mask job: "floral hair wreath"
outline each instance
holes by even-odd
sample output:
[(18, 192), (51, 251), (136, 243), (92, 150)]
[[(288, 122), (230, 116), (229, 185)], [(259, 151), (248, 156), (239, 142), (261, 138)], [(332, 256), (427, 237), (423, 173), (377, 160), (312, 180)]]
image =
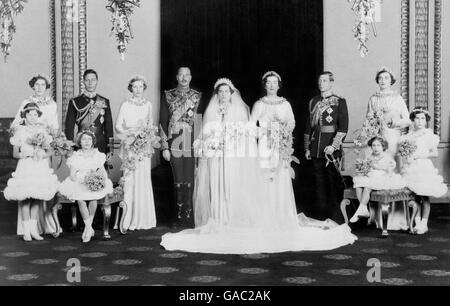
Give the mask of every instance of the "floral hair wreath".
[(385, 72), (389, 73), (392, 77), (394, 79), (396, 79), (396, 76), (395, 75), (391, 69), (385, 66), (383, 66), (377, 71), (376, 75), (378, 75), (383, 72)]
[(132, 80), (134, 82), (139, 81), (143, 81), (146, 85), (147, 83), (147, 81), (145, 77), (141, 75), (133, 75), (130, 79), (130, 84)]
[(214, 90), (216, 90), (217, 89), (219, 85), (224, 84), (228, 85), (233, 91), (236, 91), (236, 89), (230, 79), (226, 78), (221, 78), (217, 80), (214, 86)]
[(37, 73), (32, 77), (36, 78), (40, 78), (45, 79), (45, 80), (47, 84), (51, 84), (50, 77), (47, 75), (43, 73)]
[(429, 112), (429, 111), (421, 107), (416, 107), (410, 112), (413, 113), (422, 113), (430, 117), (431, 117), (431, 116)]
[(262, 77), (263, 82), (265, 78), (272, 75), (276, 77), (277, 77), (280, 82), (282, 81), (281, 77), (277, 72), (273, 71), (270, 71), (266, 72)]

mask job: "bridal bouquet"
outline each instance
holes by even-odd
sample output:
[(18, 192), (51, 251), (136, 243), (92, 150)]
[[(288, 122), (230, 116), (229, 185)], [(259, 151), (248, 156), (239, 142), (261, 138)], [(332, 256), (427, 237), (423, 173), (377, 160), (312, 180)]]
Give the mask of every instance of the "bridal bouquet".
[(362, 128), (357, 130), (356, 133), (359, 133), (355, 139), (354, 138), (354, 143), (356, 147), (356, 152), (359, 153), (362, 147), (365, 146), (370, 139), (376, 136), (380, 136), (385, 126), (384, 116), (382, 111), (376, 111), (374, 112), (372, 111), (367, 114), (363, 124)]
[(211, 129), (210, 129), (205, 133), (200, 138), (195, 140), (193, 145), (194, 149), (195, 156), (198, 157), (209, 158), (223, 156), (224, 145), (225, 129), (217, 126)]
[(398, 144), (398, 154), (402, 157), (407, 159), (412, 157), (413, 153), (417, 150), (417, 145), (414, 140), (408, 139), (402, 139)]
[(356, 173), (361, 176), (368, 176), (369, 172), (373, 169), (373, 161), (370, 159), (356, 159), (355, 164)]
[(140, 161), (147, 157), (149, 157), (154, 153), (154, 149), (161, 146), (160, 142), (160, 138), (158, 135), (158, 128), (150, 124), (147, 124), (129, 133), (123, 142), (123, 147), (125, 154), (122, 164), (122, 170), (135, 170), (135, 164)]
[(106, 177), (104, 173), (99, 169), (95, 170), (92, 170), (85, 176), (83, 180), (83, 184), (87, 186), (88, 189), (92, 192), (96, 192), (101, 190), (105, 188), (106, 184)]

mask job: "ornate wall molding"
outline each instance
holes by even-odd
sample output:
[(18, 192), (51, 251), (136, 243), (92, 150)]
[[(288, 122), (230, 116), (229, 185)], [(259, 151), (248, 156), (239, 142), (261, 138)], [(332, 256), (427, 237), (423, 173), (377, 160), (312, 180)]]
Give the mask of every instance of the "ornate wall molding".
[(441, 136), (441, 94), (442, 90), (441, 86), (442, 64), (442, 47), (441, 43), (442, 37), (442, 0), (435, 0), (434, 25), (434, 131), (437, 135)]
[(51, 87), (51, 95), (54, 101), (57, 101), (57, 69), (56, 48), (57, 50), (56, 41), (56, 13), (55, 0), (50, 0), (49, 3), (50, 28), (50, 41), (51, 61), (50, 59), (51, 65), (50, 69)]
[(429, 5), (427, 0), (416, 0), (415, 3), (415, 106), (428, 107), (428, 46), (429, 48), (428, 39)]
[(72, 0), (61, 0), (61, 37), (62, 77), (62, 121), (64, 126), (69, 100), (74, 97), (74, 45), (73, 40), (74, 36), (73, 29), (73, 21)]
[(401, 52), (400, 73), (401, 79), (400, 88), (401, 94), (407, 105), (409, 106), (410, 103), (409, 98), (409, 62), (410, 64), (409, 58), (410, 54), (409, 50), (410, 46), (410, 0), (402, 0), (401, 5)]
[(78, 34), (79, 66), (79, 91), (80, 93), (84, 90), (83, 75), (87, 68), (87, 9), (86, 0), (79, 0), (79, 12), (78, 17), (79, 15), (78, 26)]

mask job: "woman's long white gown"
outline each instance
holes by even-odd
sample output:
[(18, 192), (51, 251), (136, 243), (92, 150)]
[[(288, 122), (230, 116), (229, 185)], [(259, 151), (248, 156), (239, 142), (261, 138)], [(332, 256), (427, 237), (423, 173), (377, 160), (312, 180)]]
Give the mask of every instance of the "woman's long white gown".
[[(133, 230), (150, 229), (156, 226), (156, 217), (151, 175), (151, 157), (145, 157), (142, 161), (138, 161), (136, 165), (136, 169), (132, 171), (124, 170), (124, 200), (127, 206), (127, 211), (124, 220), (124, 228), (128, 230)], [(135, 104), (129, 101), (125, 101), (121, 107), (116, 122), (116, 129), (121, 139), (125, 139), (127, 131), (141, 127), (147, 120), (151, 120), (152, 116), (152, 107), (149, 101), (141, 105)], [(125, 153), (122, 145), (120, 156), (124, 159)]]
[[(248, 152), (244, 156), (239, 158), (225, 155), (222, 167), (211, 158), (207, 158), (200, 161), (196, 178), (196, 193), (194, 199), (194, 207), (196, 219), (196, 228), (163, 235), (161, 245), (168, 250), (180, 250), (192, 252), (232, 254), (271, 253), (290, 251), (313, 250), (328, 250), (352, 243), (357, 239), (351, 232), (349, 226), (322, 222), (314, 222), (302, 214), (297, 217), (291, 179), (287, 171), (282, 170), (276, 175), (275, 184), (271, 185), (267, 173), (267, 169), (260, 169), (258, 159), (253, 153), (257, 152), (256, 141), (249, 132), (246, 142), (248, 150), (239, 147), (240, 151)], [(248, 110), (240, 103), (233, 101), (230, 114), (224, 119), (230, 122), (242, 122), (243, 118), (248, 118)], [(252, 122), (244, 119), (247, 126), (252, 126)], [(206, 122), (209, 116), (207, 110), (205, 116)], [(209, 110), (214, 109), (210, 102)], [(227, 182), (232, 184), (222, 184)], [(214, 212), (223, 212), (218, 214)]]

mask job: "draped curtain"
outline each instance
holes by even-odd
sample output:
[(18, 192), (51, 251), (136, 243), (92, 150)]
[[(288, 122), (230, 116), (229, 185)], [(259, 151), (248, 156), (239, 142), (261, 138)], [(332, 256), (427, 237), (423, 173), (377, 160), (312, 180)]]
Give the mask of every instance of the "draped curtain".
[[(317, 75), (323, 68), (323, 0), (162, 0), (161, 5), (161, 90), (176, 87), (175, 75), (177, 66), (191, 66), (193, 77), (192, 86), (203, 92), (206, 102), (211, 97), (213, 84), (220, 77), (229, 77), (241, 92), (245, 102), (250, 106), (261, 96), (261, 75), (268, 70), (276, 70), (283, 77), (283, 89), (279, 92), (291, 102), (298, 126), (294, 132), (296, 155), (300, 158), (303, 154), (303, 136), (308, 100), (317, 93)], [(303, 185), (302, 168), (297, 176), (296, 184)]]

